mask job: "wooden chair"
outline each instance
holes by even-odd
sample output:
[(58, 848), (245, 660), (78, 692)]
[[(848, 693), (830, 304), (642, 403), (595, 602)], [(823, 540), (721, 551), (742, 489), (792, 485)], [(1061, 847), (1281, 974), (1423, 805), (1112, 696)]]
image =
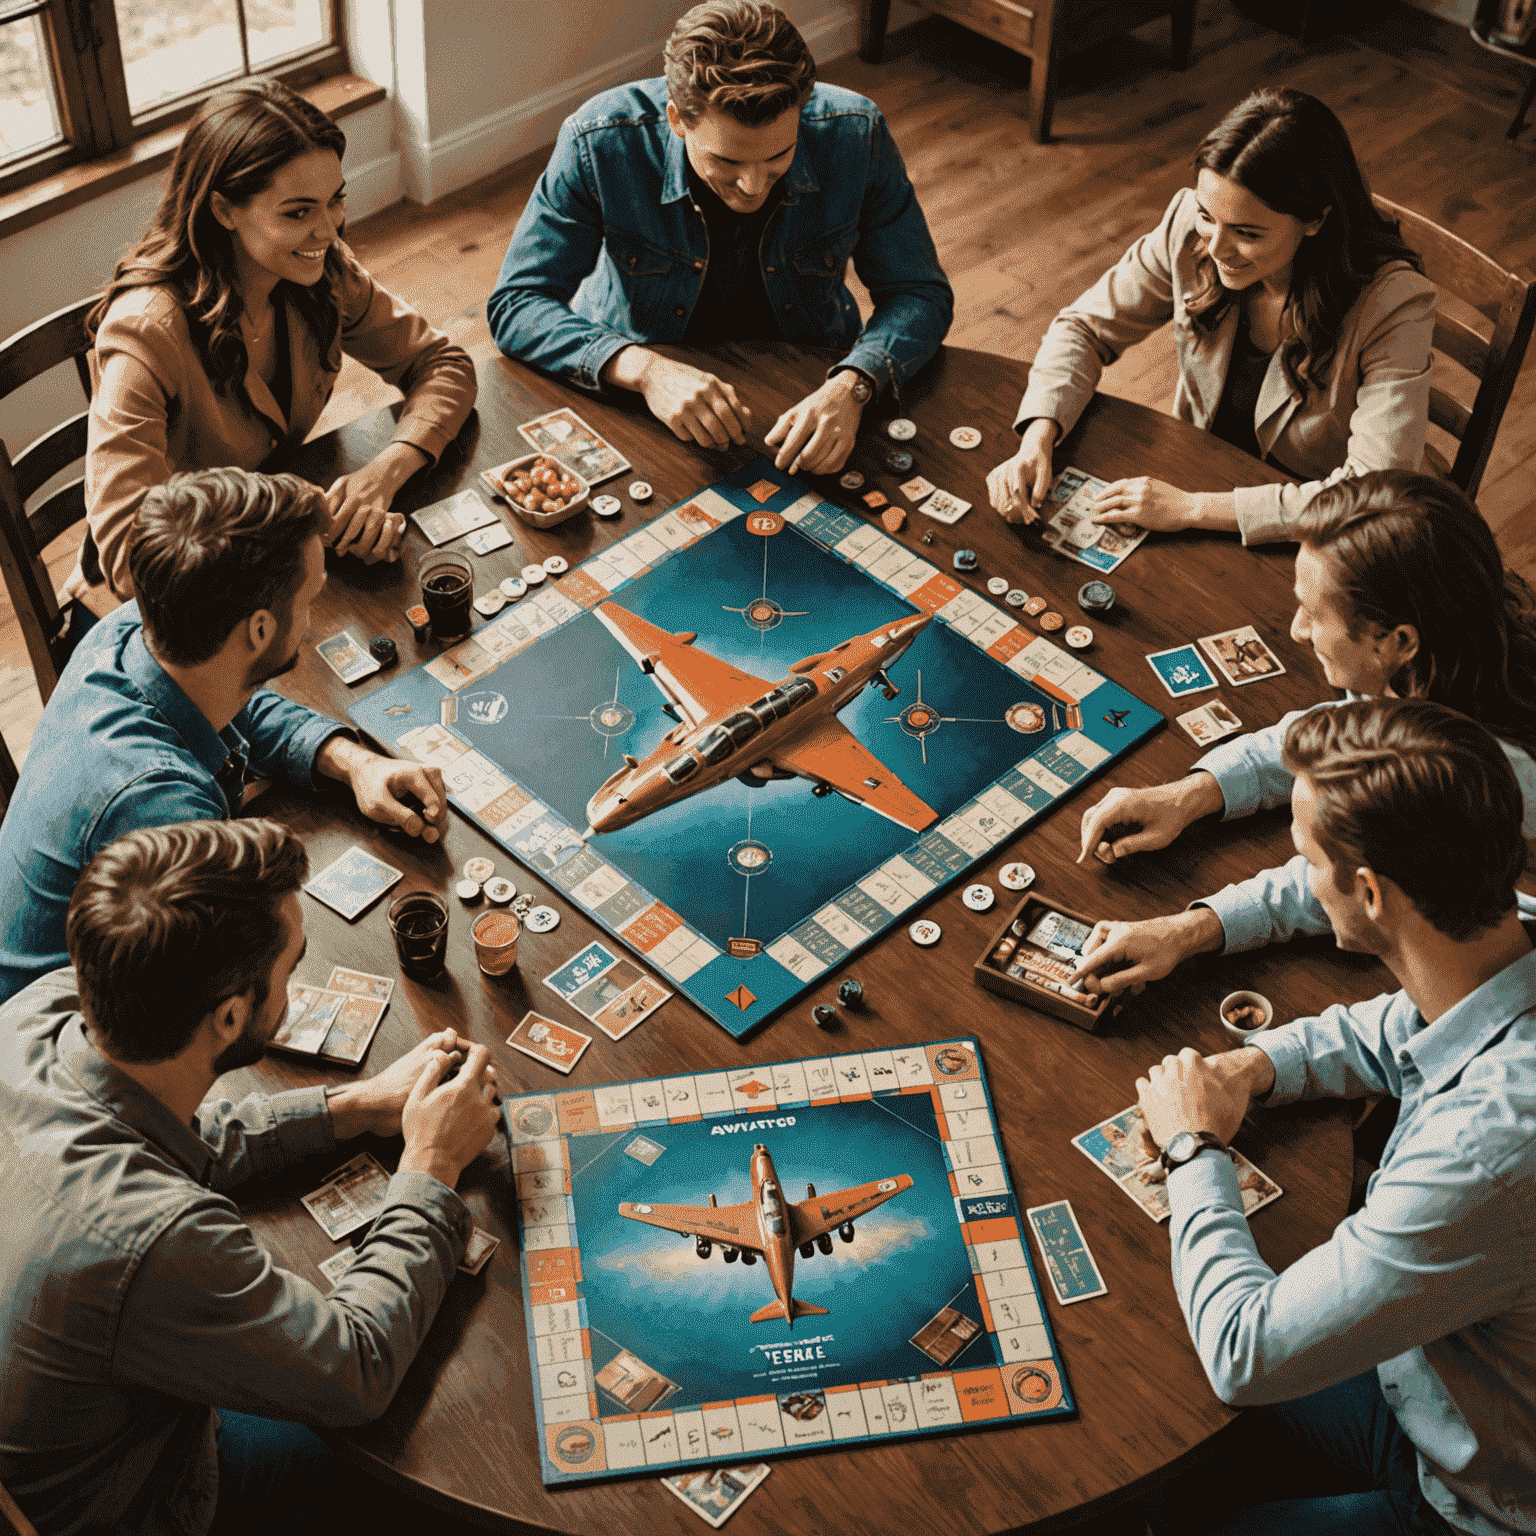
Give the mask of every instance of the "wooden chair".
[(36, 1529), (23, 1513), (3, 1486), (0, 1486), (0, 1536), (37, 1536)]
[(1473, 41), (1491, 53), (1519, 64), (1528, 70), (1524, 90), (1515, 115), (1506, 133), (1507, 140), (1514, 141), (1524, 129), (1526, 115), (1536, 98), (1536, 34), (1532, 27), (1533, 14), (1530, 0), (1480, 0), (1468, 28)]
[(1469, 407), (1437, 384), (1431, 388), (1429, 419), (1458, 440), (1459, 450), (1449, 466), (1432, 447), (1426, 451), (1426, 465), (1445, 475), (1475, 500), (1502, 417), (1521, 367), (1536, 318), (1536, 286), (1426, 217), (1379, 196), (1373, 202), (1385, 216), (1398, 221), (1404, 241), (1422, 255), (1427, 277), (1444, 293), (1454, 295), (1491, 323), (1490, 335), (1441, 310), (1436, 317), (1432, 347), (1469, 371), (1480, 382)]
[[(83, 462), (86, 450), (88, 409), (39, 436), (13, 457), (0, 441), (0, 569), (19, 621), (43, 702), (47, 703), (73, 644), (41, 554), (50, 544), (85, 517)], [(60, 310), (0, 342), (0, 401), (34, 378), (72, 360), (88, 405), (91, 393), (85, 318), (97, 301), (95, 296)], [(49, 493), (29, 511), (27, 504), (52, 478), (82, 463), (81, 473)]]

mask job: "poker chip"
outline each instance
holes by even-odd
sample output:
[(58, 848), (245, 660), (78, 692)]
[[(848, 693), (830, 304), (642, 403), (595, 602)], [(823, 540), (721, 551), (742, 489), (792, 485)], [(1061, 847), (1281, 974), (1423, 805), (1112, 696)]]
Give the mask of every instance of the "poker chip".
[(953, 568), (962, 572), (974, 570), (978, 564), (978, 557), (975, 551), (970, 549), (962, 549), (955, 552), (952, 558)]
[(503, 580), (499, 585), (499, 589), (509, 601), (514, 601), (524, 595), (528, 589), (528, 583), (520, 577), (510, 577)]
[(382, 666), (392, 666), (398, 659), (398, 650), (394, 640), (386, 636), (372, 638), (369, 645), (370, 655)]
[(1041, 629), (1052, 633), (1062, 628), (1065, 622), (1064, 618), (1060, 614), (1053, 611), (1049, 611), (1040, 615), (1039, 622)]
[(530, 586), (535, 586), (543, 583), (546, 579), (547, 574), (542, 565), (532, 564), (523, 568), (521, 572), (522, 579)]
[(904, 449), (896, 448), (887, 452), (884, 461), (886, 469), (894, 474), (908, 474), (912, 469), (915, 461), (912, 454)]
[(850, 470), (841, 475), (839, 482), (840, 486), (846, 490), (855, 491), (861, 488), (865, 482), (865, 476), (857, 470)]
[(1008, 606), (1021, 609), (1029, 600), (1028, 594), (1021, 589), (1013, 588), (1006, 593), (1005, 601)]
[(1115, 600), (1115, 592), (1110, 584), (1101, 580), (1094, 580), (1086, 583), (1080, 588), (1077, 597), (1078, 605), (1086, 611), (1093, 612), (1103, 612), (1113, 607)]
[(502, 877), (495, 877), (485, 882), (483, 888), (486, 898), (495, 905), (504, 905), (510, 902), (516, 894), (516, 889), (512, 882)]
[(482, 885), (495, 875), (495, 866), (492, 860), (479, 855), (465, 862), (461, 873), (465, 879)]
[(1093, 642), (1093, 632), (1089, 627), (1079, 625), (1067, 629), (1063, 637), (1067, 645), (1071, 648), (1079, 650), (1088, 648)]
[(953, 446), (962, 450), (971, 450), (977, 448), (982, 441), (982, 434), (979, 430), (969, 426), (960, 426), (953, 429), (949, 435), (949, 440)]
[(985, 884), (979, 883), (967, 887), (963, 892), (962, 901), (969, 909), (980, 912), (990, 909), (995, 901), (995, 894), (991, 887)]
[[(622, 505), (617, 497), (605, 494), (594, 498), (591, 504), (593, 512), (600, 517), (609, 518), (618, 516), (622, 511)], [(636, 496), (636, 500), (643, 499)]]
[(942, 930), (938, 924), (928, 919), (920, 919), (909, 926), (908, 933), (913, 942), (922, 947), (930, 947), (938, 942), (942, 935)]
[(1009, 583), (1007, 579), (1001, 576), (988, 579), (987, 588), (989, 593), (995, 596), (1001, 596), (1009, 591)]
[[(648, 502), (654, 494), (651, 485), (643, 481), (637, 480), (629, 485), (629, 494), (632, 500), (642, 504)], [(614, 498), (605, 497), (599, 499), (610, 500)]]
[(896, 418), (888, 423), (886, 429), (887, 434), (893, 441), (908, 441), (915, 437), (917, 430), (915, 423), (906, 418)]
[(471, 904), (479, 900), (482, 894), (481, 885), (473, 879), (463, 879), (456, 884), (455, 889), (458, 899), (466, 904)]
[(531, 933), (540, 934), (553, 930), (561, 921), (560, 914), (553, 908), (541, 905), (533, 908), (529, 911), (525, 920), (525, 926)]
[(483, 615), (490, 616), (496, 613), (506, 605), (507, 598), (498, 588), (483, 594), (474, 600), (474, 608)]
[(542, 562), (542, 566), (547, 575), (556, 576), (564, 573), (570, 568), (567, 559), (555, 554)]
[(1024, 611), (1031, 616), (1036, 616), (1046, 609), (1048, 605), (1047, 600), (1042, 596), (1038, 596), (1027, 599), (1024, 605)]
[(1004, 866), (998, 876), (1000, 883), (1006, 888), (1013, 891), (1023, 891), (1033, 884), (1036, 877), (1035, 871), (1027, 864), (1020, 862), (1013, 862)]

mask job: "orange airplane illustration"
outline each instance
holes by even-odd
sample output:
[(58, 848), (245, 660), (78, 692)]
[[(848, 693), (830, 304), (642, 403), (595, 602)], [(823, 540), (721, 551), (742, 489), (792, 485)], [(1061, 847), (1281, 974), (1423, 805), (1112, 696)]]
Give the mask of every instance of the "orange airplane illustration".
[(773, 685), (694, 647), (695, 632), (668, 633), (611, 601), (593, 611), (658, 686), (679, 723), (643, 761), (626, 753), (625, 762), (589, 799), (587, 836), (619, 830), (656, 811), (761, 766), (810, 780), (817, 796), (835, 792), (916, 832), (927, 828), (938, 816), (861, 744), (835, 717), (867, 684), (879, 685), (889, 700), (899, 692), (887, 673), (933, 618), (926, 613), (895, 620), (793, 664), (790, 676)]
[(751, 1323), (783, 1318), (792, 1332), (794, 1318), (829, 1314), (829, 1309), (799, 1300), (792, 1295), (795, 1253), (809, 1260), (818, 1250), (824, 1255), (832, 1253), (831, 1233), (836, 1228), (845, 1244), (855, 1240), (854, 1221), (914, 1184), (906, 1173), (820, 1197), (808, 1182), (806, 1200), (786, 1205), (768, 1147), (755, 1143), (749, 1169), (754, 1199), (734, 1206), (719, 1207), (712, 1193), (706, 1206), (620, 1202), (620, 1216), (694, 1238), (697, 1257), (708, 1259), (716, 1242), (721, 1243), (723, 1260), (729, 1264), (740, 1257), (744, 1265), (755, 1265), (759, 1254), (765, 1259), (777, 1298), (751, 1314)]

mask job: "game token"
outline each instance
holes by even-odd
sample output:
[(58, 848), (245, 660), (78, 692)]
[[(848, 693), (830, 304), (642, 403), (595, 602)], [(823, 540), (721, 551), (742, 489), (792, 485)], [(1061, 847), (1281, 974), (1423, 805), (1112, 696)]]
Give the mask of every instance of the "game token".
[[(617, 517), (622, 511), (622, 505), (617, 497), (605, 494), (594, 498), (591, 504), (592, 510), (597, 516), (605, 518)], [(636, 501), (643, 498), (636, 497)]]
[(467, 860), (462, 869), (463, 878), (482, 885), (495, 875), (495, 866), (491, 859), (480, 856)]
[(528, 931), (537, 934), (549, 932), (559, 925), (561, 919), (559, 912), (550, 907), (541, 905), (530, 909), (524, 921)]
[(419, 604), (405, 610), (405, 615), (412, 628), (414, 637), (419, 643), (427, 640), (430, 634), (430, 618), (425, 607)]
[(498, 588), (483, 594), (474, 600), (474, 608), (483, 615), (490, 616), (496, 613), (506, 605), (507, 600), (504, 594)]
[(835, 1007), (824, 1004), (813, 1006), (812, 1013), (813, 1020), (818, 1028), (825, 1030), (834, 1027), (837, 1021), (837, 1011)]
[(952, 445), (963, 450), (972, 450), (979, 446), (982, 440), (982, 433), (973, 427), (967, 426), (958, 426), (949, 433), (949, 439)]
[(371, 640), (369, 647), (370, 655), (383, 666), (390, 666), (395, 664), (398, 659), (398, 652), (395, 642), (388, 637), (380, 636)]
[(1028, 594), (1021, 589), (1013, 588), (1006, 593), (1005, 601), (1008, 606), (1021, 609), (1029, 600)]
[(1085, 649), (1093, 643), (1093, 631), (1086, 626), (1074, 626), (1067, 629), (1063, 638), (1069, 647), (1080, 650)]
[(925, 545), (932, 545), (934, 541), (933, 531), (929, 530), (923, 533), (920, 542)]
[(990, 578), (987, 583), (988, 592), (995, 596), (1001, 596), (1009, 590), (1009, 584), (1007, 579), (1001, 576)]
[(875, 489), (864, 494), (861, 499), (872, 511), (876, 511), (888, 505), (888, 498)]
[(850, 470), (841, 475), (839, 482), (842, 488), (852, 491), (858, 490), (865, 484), (865, 476), (857, 470)]
[(899, 533), (906, 524), (906, 514), (900, 507), (890, 506), (881, 513), (882, 526), (890, 533)]
[(856, 978), (848, 977), (839, 984), (838, 999), (847, 1008), (854, 1010), (862, 1009), (864, 1002), (864, 995), (861, 983)]
[(1115, 600), (1115, 593), (1112, 585), (1100, 580), (1094, 580), (1086, 583), (1078, 590), (1077, 601), (1080, 607), (1089, 612), (1103, 612), (1113, 607)]
[(1047, 600), (1042, 595), (1027, 599), (1024, 605), (1024, 612), (1031, 616), (1036, 616), (1046, 609), (1048, 605)]
[(915, 423), (906, 418), (896, 418), (889, 422), (886, 428), (888, 436), (894, 441), (908, 441), (915, 437), (917, 430)]
[(913, 455), (905, 449), (893, 448), (886, 453), (884, 461), (886, 469), (895, 474), (907, 474), (913, 468), (914, 462)]
[(995, 894), (989, 886), (979, 883), (968, 886), (963, 892), (962, 900), (969, 909), (980, 912), (990, 909), (995, 901)]
[(547, 575), (555, 576), (565, 573), (569, 568), (567, 558), (555, 554), (541, 563)]
[(528, 591), (528, 583), (520, 577), (510, 577), (503, 580), (499, 585), (501, 591), (509, 601), (518, 599)]
[(929, 947), (937, 943), (942, 934), (942, 930), (938, 924), (930, 920), (922, 919), (911, 924), (908, 931), (912, 941), (922, 947)]
[(479, 900), (482, 894), (481, 885), (472, 879), (465, 879), (457, 883), (455, 887), (456, 894), (460, 900), (466, 904), (471, 904)]
[(971, 571), (977, 567), (978, 559), (976, 552), (970, 549), (962, 549), (955, 552), (952, 561), (954, 569), (961, 571)]
[(485, 882), (483, 887), (486, 898), (495, 905), (504, 905), (510, 902), (517, 892), (512, 882), (504, 878), (496, 877)]
[(999, 881), (1006, 888), (1013, 891), (1021, 891), (1032, 885), (1036, 877), (1035, 872), (1029, 865), (1021, 862), (1013, 862), (1004, 866), (999, 873)]
[(1039, 619), (1040, 627), (1047, 632), (1053, 632), (1062, 628), (1065, 622), (1064, 618), (1060, 614), (1053, 611), (1042, 613)]
[(629, 487), (629, 494), (632, 500), (642, 504), (648, 502), (654, 494), (652, 486), (643, 481), (634, 481)]
[(521, 573), (522, 579), (532, 586), (538, 585), (545, 581), (547, 574), (542, 566), (538, 564), (532, 564), (523, 568)]

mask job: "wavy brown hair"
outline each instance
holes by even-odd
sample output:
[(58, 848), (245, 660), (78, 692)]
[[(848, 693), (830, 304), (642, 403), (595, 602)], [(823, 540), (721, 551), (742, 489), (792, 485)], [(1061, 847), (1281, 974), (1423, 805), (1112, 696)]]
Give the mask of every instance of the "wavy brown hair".
[[(278, 172), (291, 161), (315, 150), (331, 150), (341, 159), (347, 142), (341, 130), (299, 94), (273, 78), (251, 77), (213, 91), (198, 110), (173, 161), (162, 198), (148, 230), (116, 267), (110, 283), (86, 322), (93, 337), (116, 297), (138, 287), (166, 285), (177, 294), (205, 371), (221, 395), (245, 378), (249, 358), (238, 326), (245, 307), (236, 282), (232, 233), (218, 222), (211, 207), (214, 192), (241, 208), (270, 186)], [(343, 270), (337, 241), (326, 252), (321, 278), (311, 287), (279, 280), (272, 301), (290, 300), (315, 336), (331, 367), (339, 367), (340, 317), (332, 291)]]
[[(1331, 367), (1344, 317), (1383, 265), (1401, 261), (1423, 274), (1423, 259), (1402, 240), (1397, 223), (1378, 213), (1342, 123), (1321, 100), (1289, 87), (1259, 88), (1229, 112), (1199, 146), (1193, 164), (1241, 185), (1271, 209), (1306, 223), (1323, 219), (1319, 232), (1303, 240), (1294, 260), (1289, 293), (1281, 319), (1281, 362), (1290, 385), (1303, 394), (1324, 382)], [(1197, 326), (1214, 328), (1237, 297), (1221, 285), (1215, 265), (1202, 242), (1197, 267), (1197, 284), (1186, 305)]]
[(780, 8), (763, 0), (710, 0), (687, 11), (677, 22), (664, 49), (664, 64), (670, 99), (685, 123), (694, 123), (711, 107), (750, 127), (760, 127), (805, 104), (816, 82), (816, 65), (800, 33)]
[(1296, 537), (1323, 558), (1344, 605), (1351, 637), (1385, 634), (1399, 625), (1410, 625), (1418, 634), (1418, 650), (1388, 683), (1395, 695), (1435, 700), (1477, 721), (1494, 734), (1536, 755), (1536, 598), (1522, 576), (1506, 569), (1493, 535), (1472, 501), (1459, 489), (1428, 474), (1383, 469), (1338, 482), (1318, 493), (1299, 516)]

